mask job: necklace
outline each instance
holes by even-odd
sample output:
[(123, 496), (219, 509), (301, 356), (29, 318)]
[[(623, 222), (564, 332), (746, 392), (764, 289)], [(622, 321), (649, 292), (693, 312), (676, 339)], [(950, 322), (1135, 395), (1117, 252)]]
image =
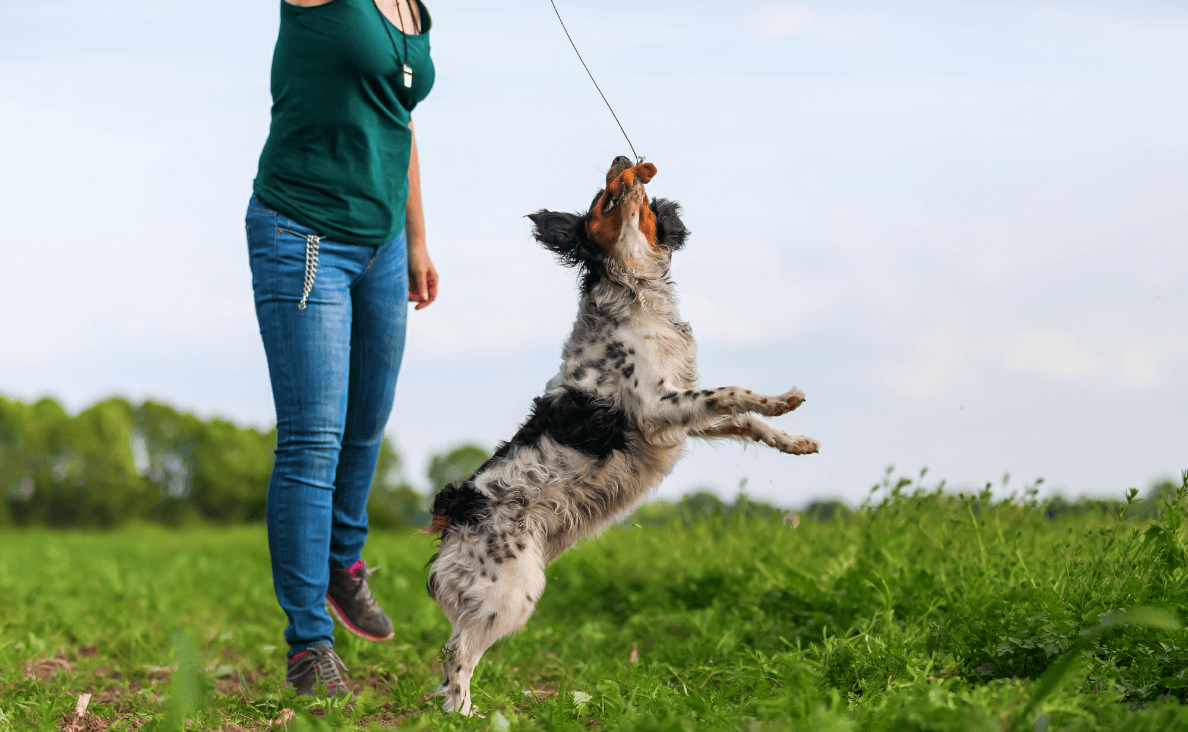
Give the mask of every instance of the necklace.
[[(376, 10), (380, 13), (382, 22), (391, 42), (396, 59), (401, 62), (404, 87), (411, 88), (413, 76), (412, 68), (408, 63), (409, 58), (408, 47), (408, 35), (405, 31), (399, 5), (399, 0), (393, 0), (393, 6), (403, 38), (404, 51), (403, 60), (397, 50), (390, 26), (391, 24), (376, 4)], [(408, 0), (410, 16), (412, 15), (411, 3), (416, 0)]]

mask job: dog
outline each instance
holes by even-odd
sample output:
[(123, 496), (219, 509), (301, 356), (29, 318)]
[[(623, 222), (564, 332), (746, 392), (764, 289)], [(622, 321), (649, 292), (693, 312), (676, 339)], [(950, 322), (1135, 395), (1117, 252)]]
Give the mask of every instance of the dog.
[(774, 417), (790, 412), (805, 400), (797, 388), (775, 397), (736, 387), (699, 389), (695, 345), (690, 326), (680, 319), (669, 267), (672, 254), (684, 247), (688, 234), (674, 201), (649, 199), (644, 187), (657, 172), (656, 166), (619, 156), (614, 159), (601, 189), (584, 215), (543, 211), (531, 214), (535, 238), (564, 264), (581, 272), (579, 313), (564, 348), (562, 369), (547, 383), (545, 395), (535, 399), (528, 420), (468, 480), (443, 487), (433, 500), (430, 532), (439, 534), (439, 548), (432, 561), (426, 589), (452, 622), (452, 633), (443, 650), (443, 710), (472, 715), (470, 681), (480, 657), (496, 640), (525, 626), (545, 588), (545, 566), (568, 547), (632, 512), (675, 466), (687, 438), (757, 441), (789, 454), (816, 453), (817, 442), (778, 430), (756, 415)]

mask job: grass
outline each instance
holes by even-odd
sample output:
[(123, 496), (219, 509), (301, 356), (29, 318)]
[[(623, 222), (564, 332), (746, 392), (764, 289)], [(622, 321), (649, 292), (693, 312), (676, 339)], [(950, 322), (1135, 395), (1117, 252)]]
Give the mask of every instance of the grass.
[[(283, 689), (283, 617), (272, 594), (265, 537), (262, 527), (166, 529), (146, 525), (103, 534), (18, 530), (0, 536), (0, 730), (53, 729), (263, 729), (292, 709), (291, 729), (324, 730), (395, 726), (441, 730), (737, 729), (870, 730), (1167, 730), (1188, 728), (1188, 635), (1176, 620), (1188, 617), (1188, 474), (1183, 487), (1154, 517), (1141, 522), (1105, 509), (1050, 518), (1034, 502), (924, 491), (908, 481), (889, 485), (850, 520), (788, 522), (740, 515), (617, 528), (566, 553), (548, 569), (549, 586), (526, 630), (492, 647), (477, 670), (472, 688), (483, 719), (440, 715), (431, 696), (448, 624), (424, 593), (424, 563), (432, 551), (428, 537), (402, 532), (373, 532), (364, 557), (384, 569), (372, 578), (372, 588), (397, 625), (395, 641), (373, 645), (342, 633), (336, 645), (359, 689), (352, 700), (329, 703), (297, 698)], [(82, 692), (94, 694), (86, 718), (68, 716)]]

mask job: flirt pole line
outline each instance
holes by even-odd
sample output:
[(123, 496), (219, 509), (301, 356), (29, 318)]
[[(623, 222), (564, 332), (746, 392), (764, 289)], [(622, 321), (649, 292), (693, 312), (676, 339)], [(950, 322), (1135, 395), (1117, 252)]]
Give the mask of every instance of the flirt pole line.
[(601, 90), (577, 48), (564, 23), (556, 7), (554, 0), (549, 0), (565, 34), (592, 82), (608, 108), (625, 138), (633, 154), (640, 163), (643, 159), (636, 152), (626, 132), (606, 97)]

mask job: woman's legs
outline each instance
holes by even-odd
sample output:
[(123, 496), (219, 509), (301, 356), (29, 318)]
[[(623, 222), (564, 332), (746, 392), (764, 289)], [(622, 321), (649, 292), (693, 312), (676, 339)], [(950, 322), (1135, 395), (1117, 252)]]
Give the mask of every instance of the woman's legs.
[[(317, 644), (332, 644), (333, 623), (324, 608), (338, 495), (353, 496), (343, 517), (355, 530), (347, 544), (357, 556), (366, 533), (365, 505), (371, 477), (361, 466), (368, 458), (355, 449), (348, 450), (351, 468), (338, 476), (352, 398), (353, 345), (357, 287), (365, 280), (382, 249), (353, 246), (327, 240), (316, 241), (316, 277), (301, 309), (315, 232), (264, 206), (253, 196), (246, 219), (256, 310), (268, 361), (277, 415), (277, 452), (269, 487), (267, 515), (274, 584), (279, 602), (290, 620), (285, 632), (291, 654)], [(391, 405), (391, 393), (377, 405), (359, 404), (357, 412), (383, 412), (363, 421), (365, 428), (378, 419), (380, 436)], [(374, 389), (362, 388), (361, 399), (376, 395)], [(371, 457), (370, 472), (374, 471), (378, 441)], [(358, 349), (365, 360), (372, 347)], [(394, 387), (395, 368), (389, 379)]]
[(386, 424), (390, 415), (405, 339), (408, 291), (407, 251), (405, 233), (401, 232), (397, 239), (378, 249), (369, 267), (352, 288), (353, 316), (350, 341), (349, 390), (345, 426), (335, 482), (329, 561), (331, 566), (348, 570), (359, 559), (368, 531), (366, 507)]

